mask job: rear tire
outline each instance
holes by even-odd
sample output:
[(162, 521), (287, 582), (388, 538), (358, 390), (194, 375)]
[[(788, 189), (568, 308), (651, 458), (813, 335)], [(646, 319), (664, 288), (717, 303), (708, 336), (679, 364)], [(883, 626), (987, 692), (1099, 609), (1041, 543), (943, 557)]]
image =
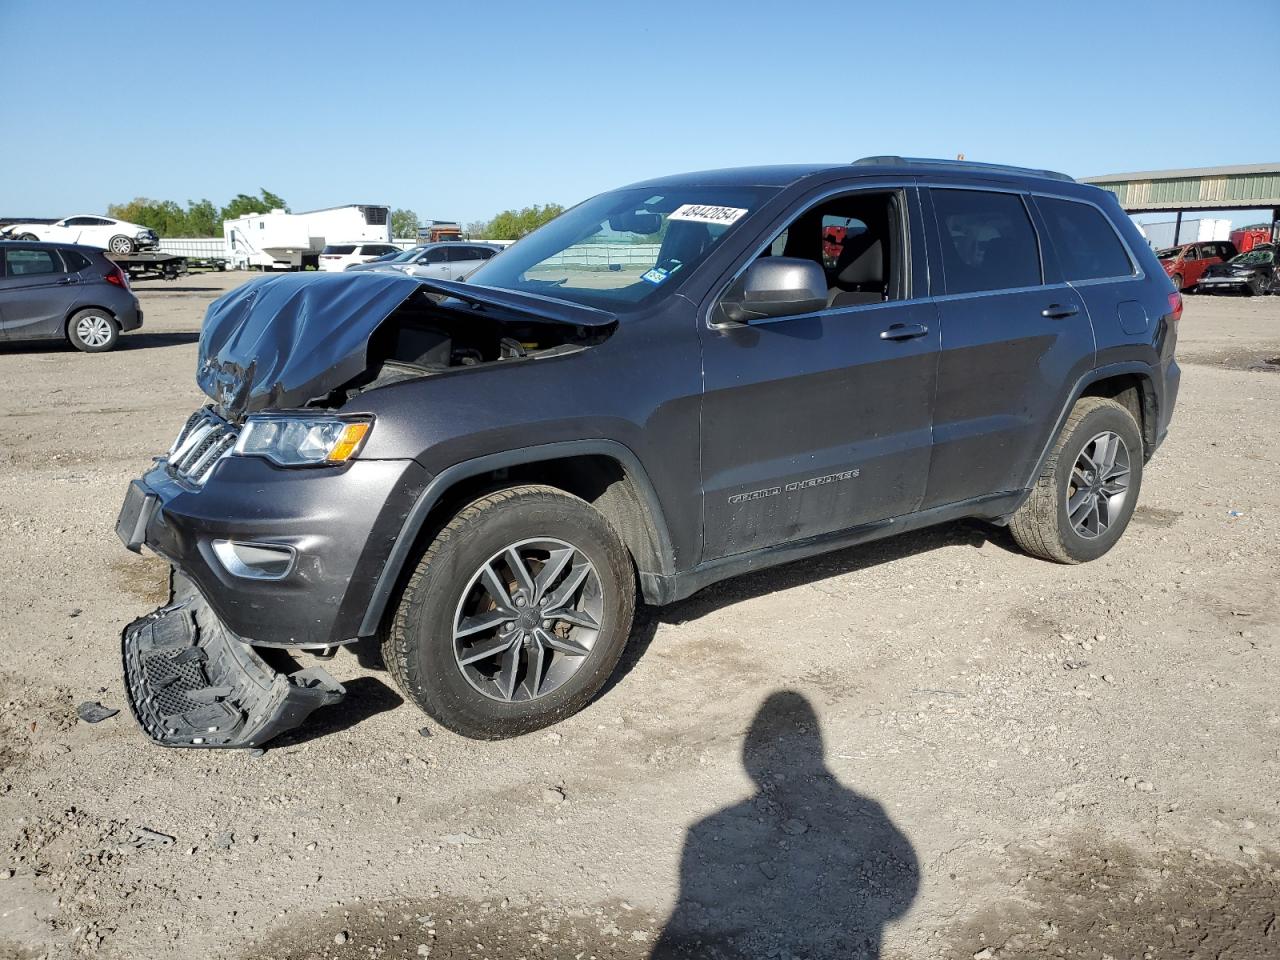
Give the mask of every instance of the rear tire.
[(1109, 551), (1121, 537), (1132, 515), (1141, 489), (1144, 447), (1139, 427), (1130, 411), (1114, 400), (1087, 396), (1076, 403), (1029, 497), (1011, 518), (1009, 528), (1017, 544), (1030, 555), (1061, 563), (1072, 564), (1093, 560)]
[[(458, 512), (431, 542), (409, 580), (383, 642), (384, 661), (403, 694), (446, 728), (469, 738), (491, 740), (521, 735), (560, 721), (585, 707), (613, 673), (630, 634), (636, 597), (635, 576), (629, 555), (605, 517), (583, 500), (548, 486), (526, 485), (502, 490), (475, 500)], [(522, 577), (510, 559), (513, 550), (528, 577)]]
[(72, 345), (83, 352), (92, 353), (106, 352), (112, 350), (117, 344), (119, 337), (119, 326), (114, 317), (107, 311), (95, 307), (77, 311), (69, 320), (67, 326), (67, 336)]
[(38, 242), (39, 238), (35, 235), (30, 233), (24, 233), (15, 238), (19, 241)]
[(130, 238), (123, 236), (116, 236), (111, 238), (108, 245), (108, 249), (113, 253), (124, 255), (128, 255), (134, 253), (136, 249), (136, 244)]

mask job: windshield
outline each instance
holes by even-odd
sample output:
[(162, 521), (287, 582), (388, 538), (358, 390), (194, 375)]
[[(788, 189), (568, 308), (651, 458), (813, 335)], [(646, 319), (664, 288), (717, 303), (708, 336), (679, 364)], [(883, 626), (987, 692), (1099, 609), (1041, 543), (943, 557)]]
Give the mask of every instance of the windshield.
[(690, 273), (743, 218), (777, 192), (775, 187), (692, 186), (632, 188), (599, 195), (578, 205), (487, 262), (468, 279), (470, 283), (548, 296), (614, 311), (631, 309), (669, 294), (676, 278)]
[(1244, 265), (1263, 265), (1272, 263), (1274, 260), (1274, 252), (1270, 249), (1257, 249), (1239, 255), (1228, 261), (1233, 264)]
[(1160, 260), (1177, 258), (1185, 248), (1181, 247), (1175, 247), (1158, 251), (1156, 255)]

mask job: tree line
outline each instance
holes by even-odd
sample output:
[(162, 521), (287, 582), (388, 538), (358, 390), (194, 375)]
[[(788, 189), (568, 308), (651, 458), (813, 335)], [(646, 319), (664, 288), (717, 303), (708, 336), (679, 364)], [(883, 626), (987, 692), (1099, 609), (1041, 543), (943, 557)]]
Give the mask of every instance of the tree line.
[(163, 237), (201, 238), (223, 236), (223, 221), (240, 217), (252, 213), (264, 213), (274, 209), (290, 209), (283, 198), (264, 188), (256, 195), (239, 193), (221, 208), (209, 200), (188, 201), (185, 207), (172, 200), (159, 201), (140, 197), (126, 203), (110, 204), (107, 209), (107, 216), (151, 228)]
[(468, 223), (463, 234), (470, 239), (514, 240), (519, 239), (563, 213), (566, 207), (556, 203), (549, 203), (544, 205), (533, 205), (518, 210), (510, 209), (502, 211), (490, 220)]
[[(152, 228), (162, 237), (202, 238), (223, 236), (223, 222), (247, 215), (281, 209), (290, 212), (289, 206), (281, 196), (263, 188), (256, 194), (239, 193), (221, 208), (208, 199), (188, 201), (185, 207), (173, 200), (160, 201), (139, 197), (125, 203), (109, 204), (107, 216)], [(514, 240), (521, 238), (564, 212), (565, 208), (557, 202), (501, 211), (490, 220), (468, 223), (463, 232), (468, 239)], [(415, 238), (422, 221), (412, 209), (396, 208), (391, 213), (392, 237), (398, 239)]]

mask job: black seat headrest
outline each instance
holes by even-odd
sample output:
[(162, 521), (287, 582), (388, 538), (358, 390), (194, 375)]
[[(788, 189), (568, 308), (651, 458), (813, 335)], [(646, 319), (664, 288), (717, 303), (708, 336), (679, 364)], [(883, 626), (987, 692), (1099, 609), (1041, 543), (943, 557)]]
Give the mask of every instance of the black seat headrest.
[(883, 243), (879, 237), (865, 233), (857, 237), (846, 239), (836, 266), (836, 283), (843, 287), (884, 284), (884, 260)]

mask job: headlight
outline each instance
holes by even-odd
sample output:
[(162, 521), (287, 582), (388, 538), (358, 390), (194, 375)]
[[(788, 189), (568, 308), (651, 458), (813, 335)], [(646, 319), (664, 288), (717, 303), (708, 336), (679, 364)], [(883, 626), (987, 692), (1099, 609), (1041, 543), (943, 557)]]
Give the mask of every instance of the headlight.
[(281, 466), (297, 466), (344, 463), (355, 455), (372, 426), (371, 421), (317, 416), (266, 416), (249, 418), (245, 423), (233, 452), (241, 456), (262, 456)]

